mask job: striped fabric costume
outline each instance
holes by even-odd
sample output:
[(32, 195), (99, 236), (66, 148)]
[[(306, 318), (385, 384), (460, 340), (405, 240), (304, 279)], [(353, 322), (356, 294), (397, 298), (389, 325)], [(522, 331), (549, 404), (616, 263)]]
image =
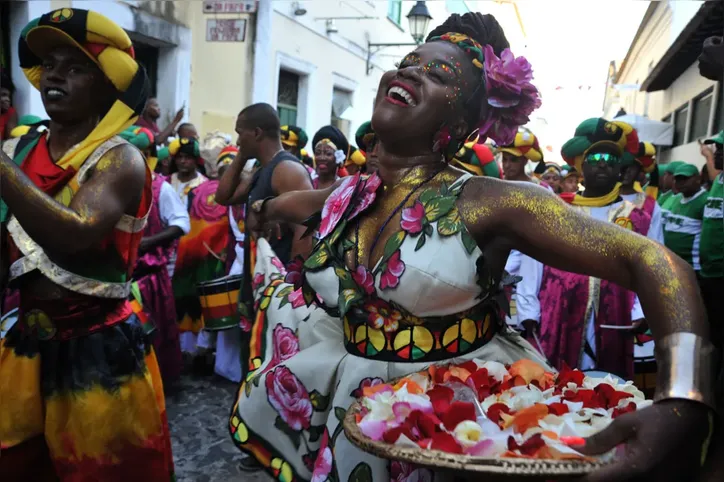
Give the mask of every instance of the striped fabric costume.
[[(20, 290), (19, 316), (0, 327), (0, 478), (4, 481), (165, 481), (173, 479), (173, 466), (162, 385), (154, 353), (128, 299), (131, 288), (130, 278), (151, 202), (151, 174), (148, 169), (140, 202), (133, 216), (124, 214), (103, 240), (82, 256), (60, 259), (50, 255), (28, 234), (19, 220), (9, 215), (11, 283)], [(108, 151), (126, 143), (116, 135), (132, 124), (145, 104), (147, 82), (145, 72), (135, 61), (131, 41), (119, 26), (95, 12), (66, 8), (43, 15), (24, 28), (19, 46), (19, 60), (29, 81), (38, 89), (41, 72), (41, 54), (53, 45), (73, 45), (92, 58), (117, 89), (118, 98), (88, 137), (54, 163), (49, 153), (46, 134), (18, 138), (3, 144), (3, 149), (42, 191), (67, 207), (80, 188), (93, 176), (93, 168)], [(24, 287), (41, 275), (51, 281), (65, 294), (65, 298), (43, 299)]]

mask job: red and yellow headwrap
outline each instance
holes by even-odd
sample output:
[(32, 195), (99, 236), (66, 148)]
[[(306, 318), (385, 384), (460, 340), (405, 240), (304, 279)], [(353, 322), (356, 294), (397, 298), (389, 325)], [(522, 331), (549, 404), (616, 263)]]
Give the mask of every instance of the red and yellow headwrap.
[(46, 14), (30, 22), (23, 30), (20, 37), (18, 54), (20, 65), (27, 78), (35, 88), (39, 89), (43, 58), (55, 48), (62, 45), (68, 45), (78, 48), (94, 62), (118, 91), (116, 101), (90, 134), (74, 149), (65, 154), (56, 164), (63, 169), (71, 168), (78, 170), (92, 152), (102, 143), (133, 125), (145, 106), (148, 93), (148, 83), (145, 71), (136, 61), (131, 40), (123, 29), (111, 20), (96, 12), (79, 9), (63, 8)]
[(230, 145), (223, 148), (219, 153), (217, 157), (217, 168), (225, 166), (231, 165), (235, 159), (239, 151), (238, 147), (234, 145)]
[(366, 164), (366, 157), (364, 153), (358, 149), (353, 146), (350, 146), (350, 153), (344, 165), (345, 167), (351, 165), (361, 166)]
[(656, 147), (649, 142), (640, 142), (638, 148), (637, 154), (635, 157), (637, 161), (641, 164), (642, 168), (645, 173), (649, 173), (653, 171), (656, 167), (656, 162), (655, 158), (656, 152)]
[(538, 162), (542, 161), (544, 157), (538, 141), (535, 135), (529, 132), (523, 131), (516, 134), (513, 144), (506, 146), (499, 147), (499, 152), (506, 152), (518, 157), (524, 157), (533, 162)]

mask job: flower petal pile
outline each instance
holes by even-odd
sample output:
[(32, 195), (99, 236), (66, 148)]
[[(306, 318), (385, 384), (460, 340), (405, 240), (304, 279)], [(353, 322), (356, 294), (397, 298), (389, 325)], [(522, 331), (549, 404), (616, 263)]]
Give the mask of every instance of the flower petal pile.
[(531, 360), (521, 360), (511, 365), (492, 362), (471, 361), (447, 366), (433, 366), (423, 372), (416, 373), (391, 384), (379, 382), (367, 384), (361, 391), (361, 411), (357, 416), (357, 422), (363, 434), (373, 440), (396, 445), (483, 457), (502, 457), (548, 459), (586, 459), (575, 449), (584, 439), (602, 430), (618, 416), (644, 407), (652, 403), (630, 382), (622, 383), (612, 377), (592, 378), (579, 371), (566, 367), (556, 375)]

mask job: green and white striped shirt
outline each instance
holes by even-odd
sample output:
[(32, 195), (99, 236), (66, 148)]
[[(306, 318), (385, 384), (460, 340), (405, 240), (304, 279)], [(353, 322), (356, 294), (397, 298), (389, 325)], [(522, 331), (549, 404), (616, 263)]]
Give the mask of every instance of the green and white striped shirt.
[(708, 278), (717, 278), (724, 277), (724, 173), (720, 173), (716, 178), (710, 190), (704, 213), (702, 228), (701, 245), (701, 276)]
[(667, 200), (666, 205), (667, 210), (664, 228), (664, 241), (666, 246), (693, 266), (694, 270), (699, 271), (701, 267), (700, 260), (700, 248), (703, 216), (708, 196), (707, 190), (702, 189), (693, 196), (686, 198), (680, 193)]

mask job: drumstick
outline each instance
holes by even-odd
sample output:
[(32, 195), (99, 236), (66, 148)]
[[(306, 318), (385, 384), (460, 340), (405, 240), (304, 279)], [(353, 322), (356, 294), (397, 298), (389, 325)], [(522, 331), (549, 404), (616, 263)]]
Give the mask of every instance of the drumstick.
[(631, 330), (635, 328), (635, 325), (629, 325), (625, 326), (613, 325), (602, 324), (601, 326), (600, 324), (600, 328), (606, 329), (621, 330)]
[(548, 364), (552, 366), (552, 365), (549, 360), (548, 360), (542, 347), (539, 339), (534, 330), (532, 333), (534, 340), (541, 355), (546, 361)]
[(224, 262), (224, 260), (211, 249), (205, 241), (202, 241), (202, 243), (209, 253), (213, 256), (218, 260)]

